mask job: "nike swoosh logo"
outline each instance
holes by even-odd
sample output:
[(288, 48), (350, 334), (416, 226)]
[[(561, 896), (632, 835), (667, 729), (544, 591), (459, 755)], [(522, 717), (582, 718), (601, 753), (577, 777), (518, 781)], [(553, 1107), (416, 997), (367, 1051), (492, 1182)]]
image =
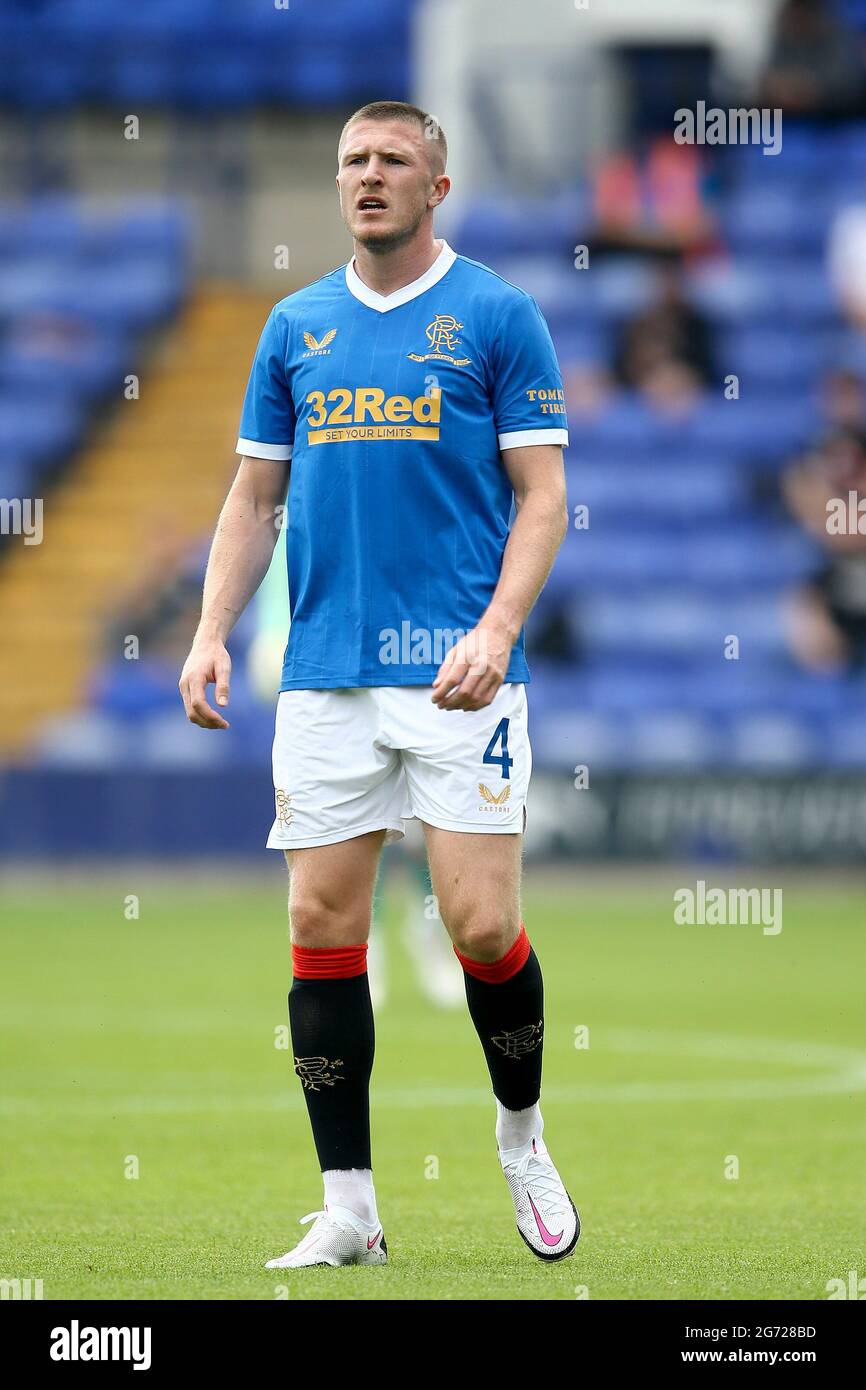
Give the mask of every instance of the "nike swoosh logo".
[(542, 1240), (549, 1248), (559, 1243), (563, 1235), (563, 1231), (556, 1235), (552, 1235), (547, 1229), (530, 1195), (529, 1200)]
[(372, 1239), (367, 1238), (367, 1247), (368, 1251), (372, 1249), (378, 1241), (381, 1234), (381, 1228), (377, 1233)]

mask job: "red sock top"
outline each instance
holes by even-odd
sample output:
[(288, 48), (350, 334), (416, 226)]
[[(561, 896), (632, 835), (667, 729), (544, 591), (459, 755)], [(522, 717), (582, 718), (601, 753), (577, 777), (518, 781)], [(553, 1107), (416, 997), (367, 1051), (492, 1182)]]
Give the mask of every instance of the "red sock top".
[(360, 945), (337, 948), (308, 948), (292, 944), (292, 960), (294, 977), (300, 979), (329, 979), (354, 977), (365, 973), (367, 969), (367, 943)]
[(496, 984), (505, 982), (518, 972), (525, 965), (531, 946), (522, 921), (519, 934), (514, 943), (500, 960), (491, 963), (477, 962), (466, 956), (455, 946), (454, 950), (464, 970), (470, 975), (484, 982)]

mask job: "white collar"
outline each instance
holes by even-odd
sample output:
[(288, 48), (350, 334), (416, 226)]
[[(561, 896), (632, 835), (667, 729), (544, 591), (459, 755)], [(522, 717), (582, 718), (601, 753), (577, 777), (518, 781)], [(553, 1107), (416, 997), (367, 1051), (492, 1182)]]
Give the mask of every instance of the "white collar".
[(357, 299), (369, 307), (383, 313), (400, 306), (422, 294), (444, 277), (456, 258), (456, 254), (443, 238), (441, 245), (441, 249), (435, 261), (419, 278), (387, 295), (382, 295), (369, 288), (359, 277), (354, 267), (354, 257), (347, 263), (345, 272), (347, 289)]

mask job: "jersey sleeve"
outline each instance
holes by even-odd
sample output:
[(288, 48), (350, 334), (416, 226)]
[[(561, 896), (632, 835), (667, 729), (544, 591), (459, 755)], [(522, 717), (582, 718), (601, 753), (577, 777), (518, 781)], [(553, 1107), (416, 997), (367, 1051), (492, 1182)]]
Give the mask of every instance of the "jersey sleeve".
[(285, 367), (285, 337), (273, 309), (261, 334), (252, 365), (242, 409), (236, 452), (247, 456), (284, 461), (291, 459), (295, 428), (295, 411)]
[(534, 299), (527, 294), (512, 301), (500, 315), (493, 342), (491, 356), (494, 419), (500, 450), (538, 444), (568, 445), (568, 436), (564, 394), (560, 371), (549, 329)]

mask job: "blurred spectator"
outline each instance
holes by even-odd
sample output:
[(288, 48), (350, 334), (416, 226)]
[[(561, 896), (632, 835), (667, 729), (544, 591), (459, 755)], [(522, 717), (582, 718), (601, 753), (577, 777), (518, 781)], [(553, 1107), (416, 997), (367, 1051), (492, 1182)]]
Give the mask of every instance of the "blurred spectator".
[(675, 262), (660, 266), (656, 273), (656, 292), (653, 302), (633, 315), (622, 327), (615, 351), (614, 372), (621, 385), (644, 395), (651, 403), (663, 409), (688, 407), (711, 378), (711, 353), (709, 328), (702, 315), (686, 301), (683, 294), (679, 267)]
[(866, 387), (862, 376), (850, 366), (840, 366), (828, 372), (820, 384), (819, 393), (821, 413), (831, 429), (856, 432), (866, 429)]
[(568, 615), (561, 607), (543, 609), (527, 627), (526, 646), (529, 656), (573, 668), (585, 658)]
[(607, 159), (595, 170), (593, 182), (595, 221), (594, 246), (603, 250), (640, 250), (663, 254), (709, 250), (714, 234), (714, 224), (705, 200), (703, 169), (699, 152), (694, 146), (676, 144), (672, 135), (654, 139), (644, 157), (621, 153)]
[[(857, 524), (859, 504), (866, 499), (866, 432), (851, 428), (838, 430), (789, 470), (782, 480), (783, 494), (793, 515), (824, 547), (827, 562), (815, 578), (793, 596), (789, 609), (789, 639), (795, 656), (809, 669), (831, 673), (862, 666), (866, 660), (866, 534), (861, 534)], [(842, 529), (828, 524), (834, 505), (848, 516), (849, 524)]]
[(615, 387), (611, 374), (607, 366), (598, 363), (566, 362), (562, 368), (567, 414), (570, 419), (596, 416), (604, 410)]
[(783, 109), (786, 116), (836, 116), (856, 112), (862, 97), (863, 62), (851, 38), (825, 0), (786, 0), (778, 15), (775, 34), (756, 97), (757, 105)]

